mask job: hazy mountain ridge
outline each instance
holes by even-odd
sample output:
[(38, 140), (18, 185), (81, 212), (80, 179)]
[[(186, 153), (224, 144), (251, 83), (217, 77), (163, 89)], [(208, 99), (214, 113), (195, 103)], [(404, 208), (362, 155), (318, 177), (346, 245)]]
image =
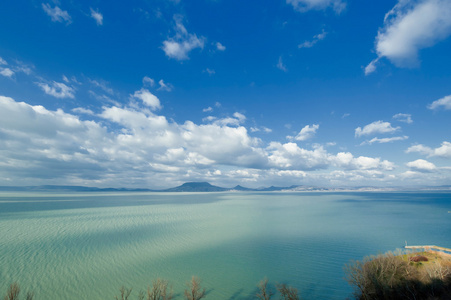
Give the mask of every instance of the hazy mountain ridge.
[(80, 186), (53, 185), (31, 186), (0, 186), (0, 191), (47, 192), (57, 191), (62, 192), (321, 192), (325, 192), (378, 191), (451, 191), (451, 185), (437, 186), (426, 186), (414, 188), (408, 187), (377, 187), (369, 186), (347, 187), (333, 187), (335, 188), (314, 186), (294, 185), (287, 187), (279, 187), (275, 186), (256, 188), (249, 188), (238, 185), (232, 188), (226, 188), (213, 185), (207, 182), (188, 182), (179, 186), (171, 188), (165, 189), (126, 188), (104, 188)]

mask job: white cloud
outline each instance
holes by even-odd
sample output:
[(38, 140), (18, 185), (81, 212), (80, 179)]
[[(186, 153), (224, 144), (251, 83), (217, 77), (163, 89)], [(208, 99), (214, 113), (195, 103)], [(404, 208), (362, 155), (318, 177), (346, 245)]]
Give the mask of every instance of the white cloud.
[(315, 135), (317, 130), (319, 129), (319, 125), (318, 124), (315, 124), (311, 125), (307, 125), (301, 129), (301, 130), (295, 138), (295, 140), (302, 141), (304, 141), (311, 138)]
[(103, 25), (103, 16), (97, 9), (96, 11), (91, 8), (90, 7), (91, 17), (97, 22), (95, 23), (99, 26)]
[(288, 71), (282, 60), (282, 57), (280, 56), (278, 61), (277, 68), (285, 72), (287, 72)]
[(287, 143), (283, 144), (276, 142), (271, 142), (267, 149), (269, 153), (268, 158), (271, 166), (279, 169), (302, 170), (314, 170), (325, 169), (331, 164), (331, 156), (321, 146), (313, 150), (308, 150), (301, 148), (295, 143)]
[(154, 79), (151, 78), (147, 76), (146, 76), (144, 77), (143, 77), (142, 81), (145, 86), (149, 86), (152, 87), (156, 84), (155, 83)]
[(0, 75), (11, 78), (14, 74), (14, 73), (11, 69), (7, 68), (0, 68)]
[(421, 154), (426, 155), (429, 157), (436, 157), (451, 158), (451, 143), (446, 141), (443, 141), (440, 147), (434, 149), (420, 144), (409, 147), (406, 151), (406, 153), (411, 153), (416, 152)]
[(55, 22), (64, 22), (64, 21), (68, 24), (72, 23), (71, 22), (71, 18), (67, 11), (66, 11), (61, 10), (57, 5), (53, 8), (49, 5), (51, 4), (46, 4), (42, 3), (42, 7), (45, 12), (50, 16), (52, 21)]
[(214, 75), (216, 73), (215, 70), (207, 68), (203, 71), (209, 74), (210, 75)]
[(407, 163), (406, 166), (414, 170), (414, 171), (427, 172), (431, 172), (436, 170), (438, 168), (432, 163), (422, 159), (420, 159), (410, 162)]
[(71, 87), (66, 85), (66, 84), (53, 81), (52, 83), (48, 84), (49, 83), (40, 82), (36, 83), (45, 93), (54, 97), (59, 98), (75, 98), (75, 92), (74, 88)]
[(174, 17), (176, 24), (175, 28), (176, 32), (175, 36), (167, 40), (163, 41), (163, 50), (168, 57), (173, 58), (180, 61), (189, 59), (188, 55), (191, 50), (198, 48), (203, 49), (205, 40), (205, 38), (203, 37), (198, 38), (196, 34), (192, 34), (188, 33), (182, 22), (181, 17)]
[[(236, 112), (233, 114), (233, 118), (231, 117), (224, 118), (215, 120), (215, 122), (214, 123), (221, 126), (239, 126), (243, 123), (244, 123), (246, 119), (245, 115), (244, 115), (240, 113)], [(217, 118), (212, 119), (213, 120)]]
[(203, 112), (212, 112), (213, 110), (213, 108), (211, 107), (207, 107), (209, 108), (205, 108), (204, 107)]
[(94, 112), (92, 110), (83, 108), (82, 107), (79, 107), (72, 109), (72, 112), (82, 114), (90, 115), (94, 115)]
[(139, 99), (147, 106), (152, 107), (150, 108), (154, 110), (156, 109), (160, 109), (161, 107), (159, 99), (148, 90), (143, 88), (141, 90), (137, 91), (136, 90), (132, 97)]
[(411, 117), (411, 114), (400, 113), (393, 115), (393, 119), (395, 119), (395, 120), (409, 124), (413, 123), (413, 121)]
[[(242, 123), (246, 122), (246, 116), (237, 112), (232, 117), (218, 120), (209, 124), (198, 124), (188, 121), (179, 124), (153, 112), (148, 106), (159, 107), (159, 102), (152, 98), (150, 93), (143, 88), (131, 97), (142, 101), (132, 101), (127, 105), (104, 107), (98, 115), (86, 108), (79, 107), (72, 110), (72, 115), (60, 109), (52, 111), (40, 106), (34, 106), (5, 97), (0, 97), (0, 135), (4, 146), (0, 152), (0, 178), (7, 176), (16, 184), (74, 184), (108, 186), (136, 186), (159, 187), (192, 180), (214, 180), (222, 185), (226, 182), (231, 185), (243, 182), (255, 183), (256, 185), (293, 182), (299, 179), (323, 184), (327, 182), (353, 183), (388, 180), (387, 172), (394, 169), (394, 164), (384, 159), (361, 156), (355, 157), (350, 153), (341, 152), (335, 155), (316, 144), (312, 149), (302, 149), (295, 143), (284, 143), (272, 142), (266, 146), (260, 139), (252, 137)], [(76, 115), (83, 114), (83, 121)], [(266, 131), (265, 127), (259, 127), (260, 131)]]
[(356, 169), (361, 170), (377, 169), (384, 170), (394, 170), (394, 164), (386, 160), (382, 160), (379, 158), (374, 158), (362, 156), (354, 157), (351, 153), (347, 152), (339, 152), (334, 158), (334, 162), (337, 166), (352, 170)]
[(388, 122), (384, 122), (379, 120), (365, 126), (363, 128), (359, 127), (355, 129), (355, 136), (358, 137), (365, 135), (372, 135), (380, 133), (382, 134), (385, 133), (393, 133), (399, 130), (401, 128), (399, 127), (392, 127), (390, 123)]
[(8, 64), (1, 56), (0, 59), (0, 65), (7, 65)]
[(311, 41), (304, 41), (302, 44), (298, 45), (298, 48), (310, 48), (314, 46), (318, 41), (322, 40), (326, 37), (327, 33), (327, 32), (324, 31), (324, 28), (321, 33), (316, 35), (315, 35)]
[(162, 78), (158, 83), (159, 83), (160, 87), (156, 90), (161, 91), (165, 91), (169, 92), (172, 91), (173, 87), (172, 84), (168, 83), (165, 83)]
[(365, 67), (364, 71), (366, 76), (367, 75), (368, 75), (374, 72), (375, 70), (376, 72), (376, 63), (377, 63), (379, 59), (378, 58), (373, 60)]
[(365, 145), (368, 144), (370, 145), (374, 143), (390, 143), (396, 141), (400, 141), (408, 139), (408, 136), (397, 136), (399, 137), (383, 138), (378, 138), (376, 137), (368, 141), (362, 142), (361, 145)]
[[(419, 1), (399, 0), (393, 9), (386, 14), (384, 21), (384, 26), (380, 29), (376, 38), (376, 50), (378, 58), (385, 57), (387, 58), (398, 67), (413, 67), (418, 65), (418, 53), (421, 49), (433, 46), (440, 41), (447, 38), (451, 33), (451, 2), (448, 0), (425, 0)], [(369, 64), (364, 73), (368, 74), (375, 70), (375, 65), (376, 59)]]
[(219, 42), (217, 42), (216, 45), (217, 50), (221, 51), (225, 51), (226, 49), (226, 47)]
[(429, 105), (428, 106), (429, 109), (434, 110), (441, 108), (448, 110), (451, 110), (451, 95), (447, 95), (449, 96), (446, 96), (433, 102)]
[(311, 10), (323, 10), (329, 7), (332, 7), (336, 13), (341, 13), (346, 7), (346, 2), (341, 0), (286, 0), (287, 4), (291, 4), (294, 8), (296, 10), (301, 12), (305, 12)]
[(252, 132), (259, 132), (263, 131), (265, 133), (271, 133), (272, 131), (272, 129), (262, 126), (263, 127), (251, 127), (250, 130)]

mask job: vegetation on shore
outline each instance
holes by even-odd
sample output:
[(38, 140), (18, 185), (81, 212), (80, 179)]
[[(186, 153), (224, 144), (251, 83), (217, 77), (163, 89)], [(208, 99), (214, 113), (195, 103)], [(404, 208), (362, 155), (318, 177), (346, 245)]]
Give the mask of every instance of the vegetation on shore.
[(400, 252), (390, 252), (376, 256), (365, 257), (362, 261), (357, 261), (345, 266), (348, 282), (355, 288), (354, 295), (355, 299), (368, 300), (385, 299), (389, 300), (402, 299), (451, 299), (451, 258), (435, 253), (428, 252), (404, 254)]
[[(432, 252), (403, 253), (401, 251), (366, 257), (361, 261), (355, 261), (345, 266), (346, 278), (349, 284), (354, 287), (353, 298), (359, 300), (379, 300), (412, 299), (420, 300), (445, 299), (451, 299), (451, 257)], [(253, 298), (261, 300), (272, 300), (276, 296), (281, 300), (301, 300), (300, 294), (296, 288), (283, 284), (276, 284), (275, 287), (271, 286), (266, 278), (258, 283), (256, 292)], [(141, 291), (132, 299), (145, 300), (171, 300), (177, 297), (173, 293), (172, 287), (167, 280), (157, 279), (145, 291)], [(200, 300), (208, 297), (208, 293), (198, 277), (193, 276), (187, 284), (182, 297), (187, 300)], [(7, 291), (4, 300), (34, 300), (34, 294), (30, 292), (26, 293), (24, 298), (20, 298), (20, 286), (16, 283), (12, 283)], [(118, 294), (114, 299), (119, 300), (131, 300), (132, 288), (121, 287)]]

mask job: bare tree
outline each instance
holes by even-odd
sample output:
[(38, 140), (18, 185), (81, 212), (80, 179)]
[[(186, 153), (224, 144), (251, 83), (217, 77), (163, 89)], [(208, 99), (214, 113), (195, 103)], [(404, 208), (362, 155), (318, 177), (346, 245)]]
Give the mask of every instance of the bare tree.
[[(4, 298), (4, 300), (19, 300), (20, 288), (18, 284), (14, 282), (10, 285)], [(35, 295), (31, 292), (28, 292), (26, 295), (26, 300), (33, 300), (34, 296)]]
[(187, 284), (188, 288), (189, 289), (185, 289), (184, 294), (187, 300), (199, 300), (205, 297), (206, 295), (206, 289), (201, 287), (201, 283), (199, 278), (194, 276), (192, 276), (191, 282)]
[(171, 300), (172, 298), (172, 289), (168, 289), (168, 285), (169, 285), (168, 281), (158, 278), (157, 280), (153, 281), (152, 286), (152, 290), (149, 286), (147, 293), (147, 300)]
[(116, 295), (115, 298), (117, 300), (128, 300), (129, 297), (132, 291), (132, 288), (128, 289), (123, 286), (120, 288), (120, 292), (121, 294), (119, 299)]
[(14, 282), (9, 287), (7, 291), (7, 295), (3, 298), (6, 300), (18, 300), (20, 291), (20, 288), (18, 284)]
[(274, 293), (268, 286), (268, 280), (269, 279), (265, 278), (259, 282), (258, 287), (259, 291), (257, 292), (256, 297), (261, 300), (269, 300), (274, 294)]
[(298, 294), (298, 290), (296, 288), (289, 286), (288, 286), (285, 284), (279, 284), (278, 286), (277, 284), (277, 289), (280, 293), (281, 295), (281, 299), (286, 300), (300, 300), (300, 298)]

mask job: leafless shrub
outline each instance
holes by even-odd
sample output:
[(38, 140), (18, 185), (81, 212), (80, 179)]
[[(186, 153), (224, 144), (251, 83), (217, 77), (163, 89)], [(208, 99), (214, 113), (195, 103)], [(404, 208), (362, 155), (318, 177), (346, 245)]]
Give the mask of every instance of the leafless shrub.
[(356, 288), (355, 295), (356, 299), (363, 299), (367, 300), (378, 299), (382, 299), (386, 300), (393, 299), (451, 299), (451, 267), (439, 262), (435, 262), (418, 267), (412, 264), (407, 260), (403, 260), (401, 255), (388, 254), (364, 258), (363, 262), (357, 261), (345, 267), (348, 282)]
[(259, 282), (258, 286), (258, 290), (259, 290), (256, 295), (257, 298), (261, 300), (269, 300), (274, 294), (274, 293), (268, 286), (268, 280), (269, 279), (265, 278)]
[(128, 289), (123, 286), (120, 289), (120, 297), (119, 299), (116, 295), (115, 298), (117, 300), (128, 300), (129, 297), (132, 291), (132, 288)]
[(19, 298), (20, 288), (18, 284), (16, 283), (12, 283), (9, 287), (7, 291), (7, 293), (5, 297), (3, 298), (6, 300), (18, 300)]
[(187, 289), (185, 289), (184, 294), (187, 300), (199, 300), (205, 297), (206, 295), (206, 289), (201, 287), (201, 283), (199, 278), (195, 276), (192, 276), (191, 282), (187, 284)]
[(286, 300), (299, 300), (300, 298), (298, 294), (298, 290), (296, 288), (289, 286), (288, 286), (285, 284), (279, 284), (278, 286), (277, 284), (277, 289), (281, 295), (281, 299)]
[(433, 280), (435, 279), (444, 280), (448, 278), (451, 278), (451, 266), (445, 265), (439, 262), (435, 262), (435, 263), (429, 265), (425, 267), (425, 270), (429, 279)]
[(172, 298), (172, 291), (170, 288), (168, 291), (168, 285), (169, 285), (168, 281), (158, 278), (157, 280), (153, 281), (152, 286), (152, 288), (149, 287), (147, 291), (147, 300), (171, 300)]
[[(4, 297), (4, 300), (19, 300), (20, 288), (18, 284), (16, 283), (12, 283), (9, 287), (7, 291), (7, 293)], [(35, 295), (31, 292), (27, 292), (25, 300), (33, 300), (34, 296)]]

